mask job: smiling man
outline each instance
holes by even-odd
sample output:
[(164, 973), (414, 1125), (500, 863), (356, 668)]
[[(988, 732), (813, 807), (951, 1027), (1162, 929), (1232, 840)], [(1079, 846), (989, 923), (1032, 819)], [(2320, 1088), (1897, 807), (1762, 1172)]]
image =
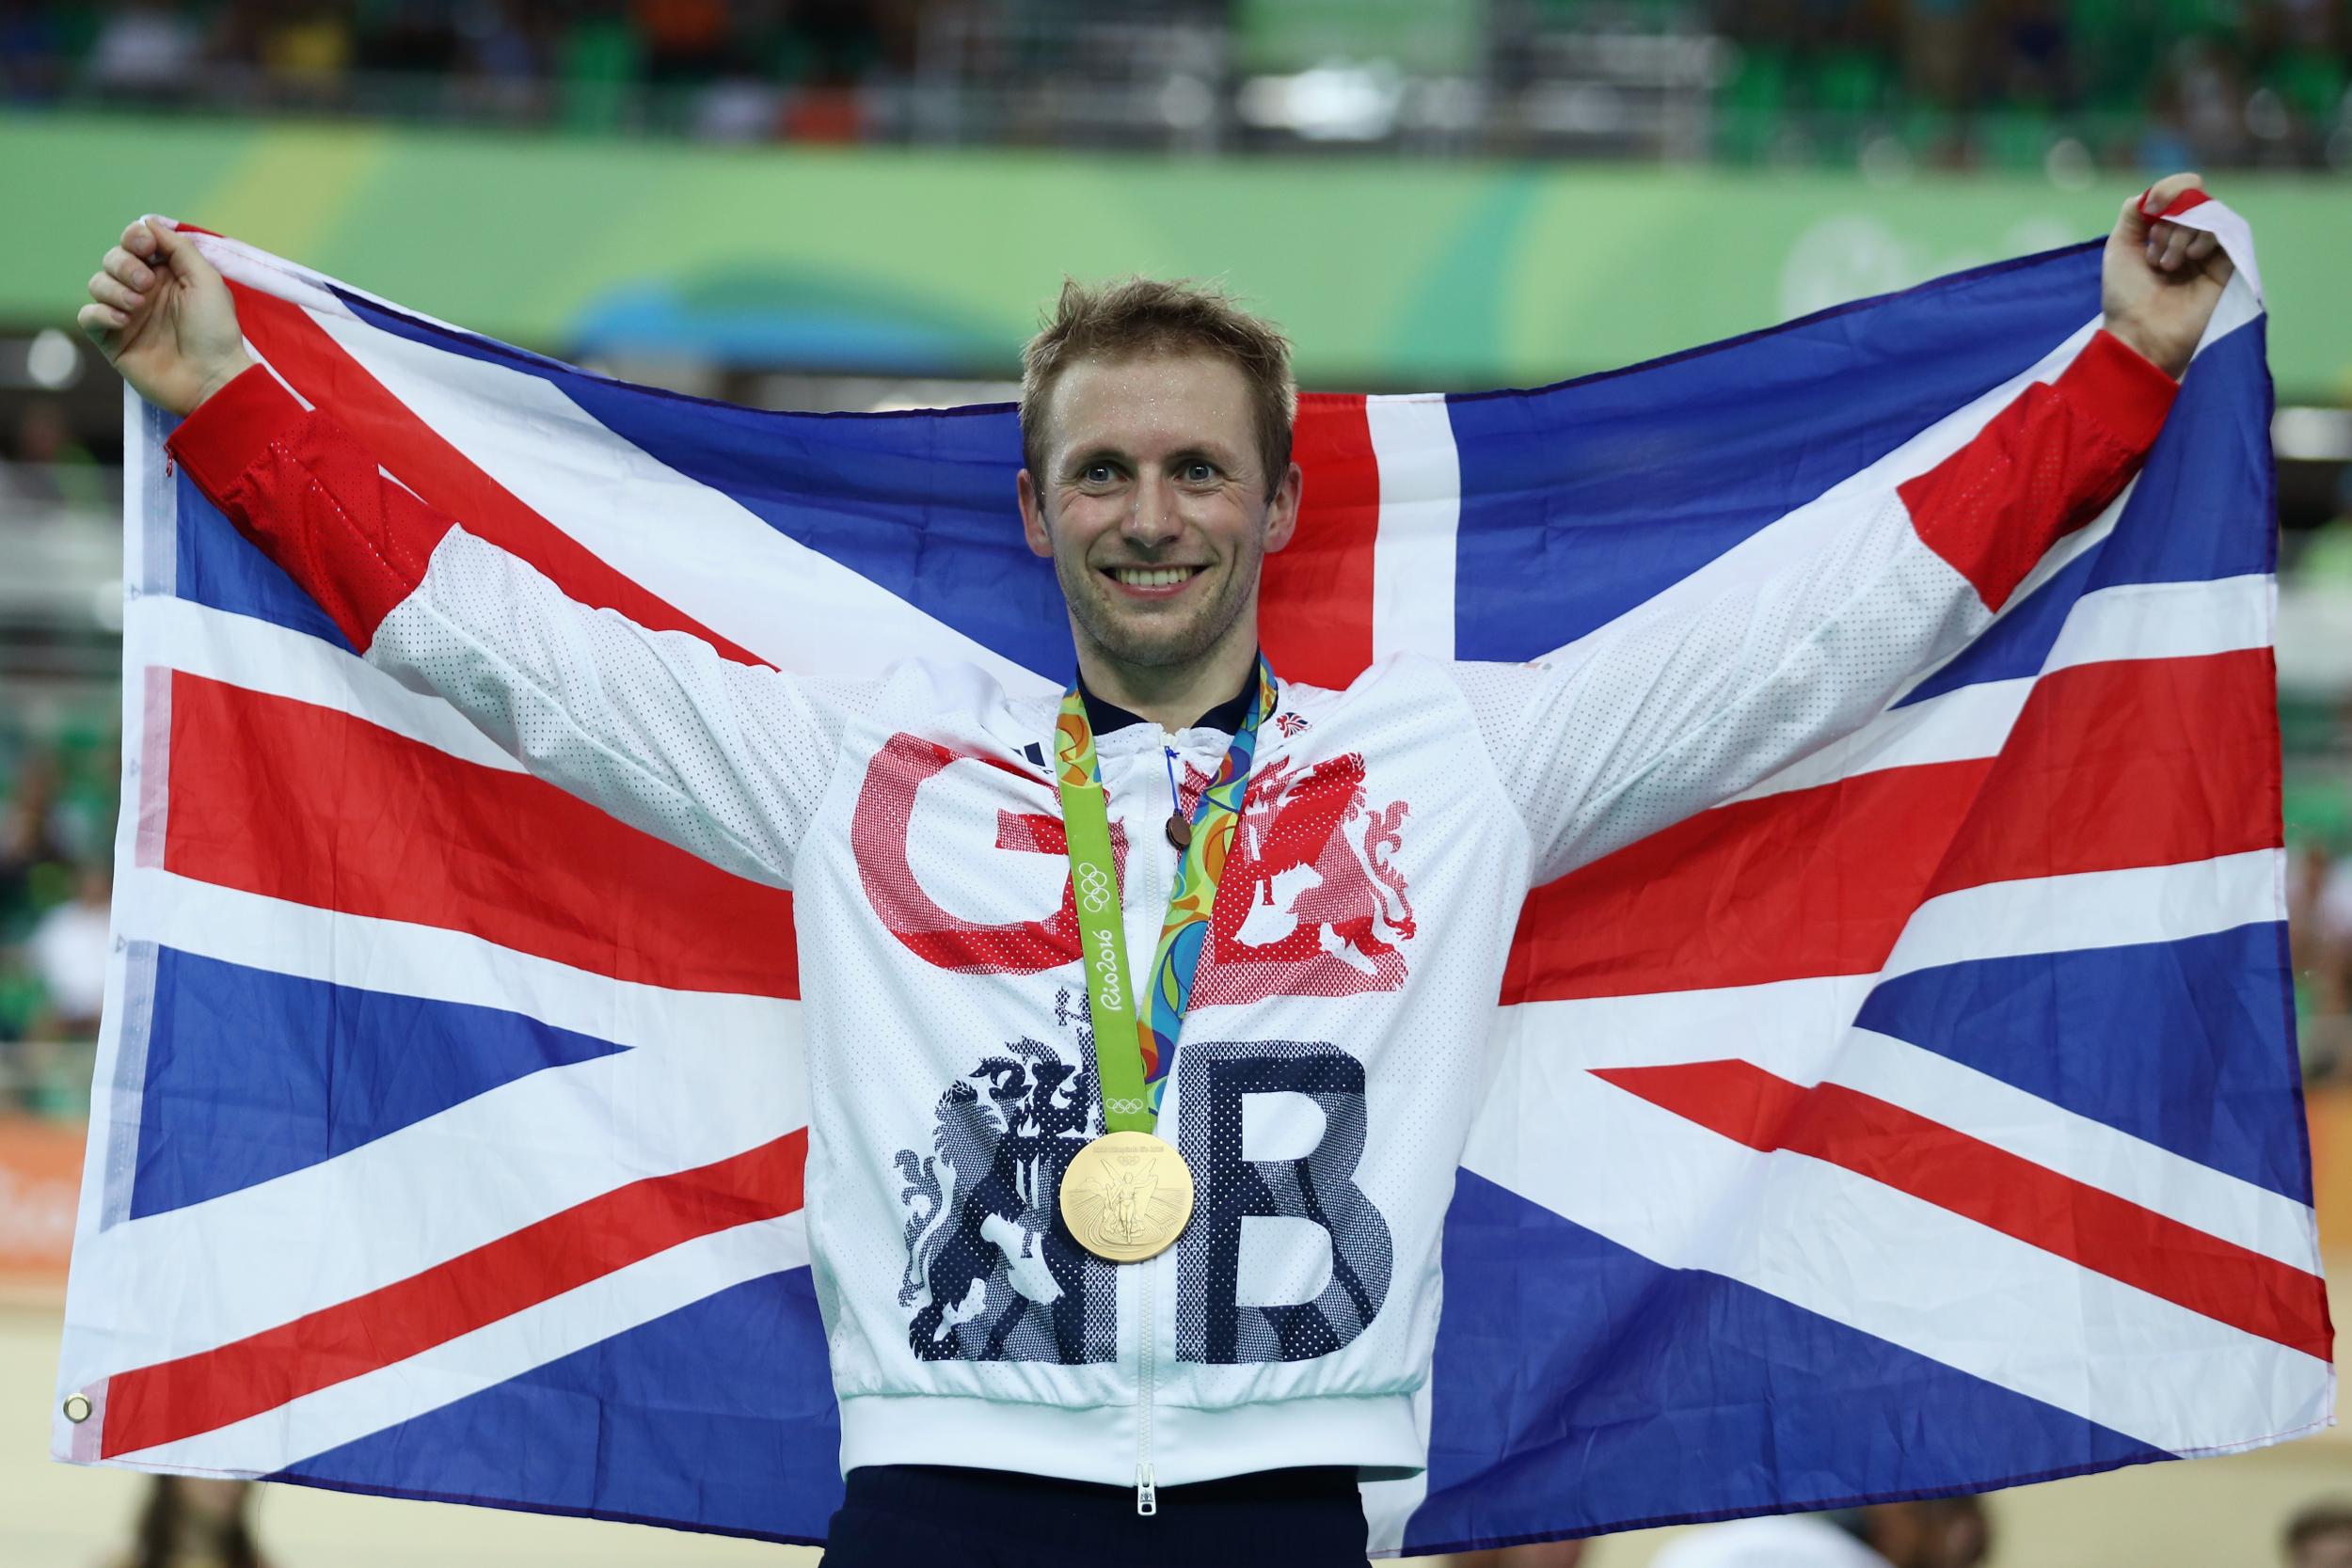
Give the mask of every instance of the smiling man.
[[(808, 1238), (840, 1411), (848, 1495), (827, 1553), (835, 1564), (1360, 1563), (1366, 1541), (1358, 1480), (1418, 1470), (1425, 1444), (1416, 1416), (1438, 1319), (1438, 1233), (1478, 1094), (1494, 998), (1527, 890), (1742, 791), (1876, 715), (1908, 681), (1981, 631), (2052, 543), (2115, 497), (2153, 442), (2229, 272), (2211, 237), (2149, 216), (2196, 182), (2181, 175), (2124, 207), (2105, 254), (2106, 330), (1927, 472), (1848, 499), (1816, 556), (1718, 588), (1679, 616), (1631, 617), (1548, 667), (1389, 659), (1338, 691), (1284, 682), (1257, 651), (1260, 566), (1295, 530), (1303, 478), (1289, 452), (1295, 397), (1283, 339), (1211, 291), (1153, 282), (1067, 289), (1026, 356), (1018, 509), (1030, 547), (1052, 560), (1069, 609), (1077, 679), (1058, 699), (1008, 691), (977, 667), (909, 663), (874, 681), (831, 681), (729, 661), (706, 642), (582, 604), (384, 473), (361, 443), (246, 359), (230, 292), (186, 237), (134, 224), (93, 278), (81, 321), (144, 398), (186, 418), (169, 443), (196, 484), (319, 602), (367, 662), (449, 702), (535, 774), (736, 874), (795, 890), (809, 1075)], [(919, 797), (927, 860), (911, 853)]]
[(1171, 729), (1182, 729), (1242, 686), (1253, 663), (1261, 561), (1289, 542), (1296, 521), (1302, 477), (1289, 451), (1295, 404), (1285, 341), (1273, 328), (1202, 290), (1139, 278), (1097, 292), (1067, 283), (1050, 323), (1025, 349), (1022, 412), (1025, 467), (1015, 483), (1030, 548), (1054, 561), (1089, 689)]

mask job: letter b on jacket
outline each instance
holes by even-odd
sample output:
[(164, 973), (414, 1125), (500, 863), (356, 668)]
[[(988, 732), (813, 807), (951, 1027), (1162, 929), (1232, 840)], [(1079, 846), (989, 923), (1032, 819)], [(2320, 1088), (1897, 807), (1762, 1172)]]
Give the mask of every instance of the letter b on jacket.
[[(1189, 1362), (1226, 1364), (1305, 1360), (1332, 1353), (1353, 1341), (1378, 1313), (1391, 1283), (1393, 1249), (1387, 1223), (1352, 1180), (1366, 1144), (1365, 1077), (1362, 1063), (1327, 1044), (1291, 1041), (1185, 1041), (1178, 1051), (1180, 1148), (1199, 1185), (1196, 1212), (1180, 1243), (1177, 1354)], [(1328, 1275), (1315, 1288), (1327, 1243)]]

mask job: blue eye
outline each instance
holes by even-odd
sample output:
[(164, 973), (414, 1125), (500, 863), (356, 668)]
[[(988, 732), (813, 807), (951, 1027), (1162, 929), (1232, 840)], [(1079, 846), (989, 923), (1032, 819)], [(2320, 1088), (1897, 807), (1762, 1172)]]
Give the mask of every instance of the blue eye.
[(1213, 482), (1217, 475), (1214, 466), (1203, 460), (1194, 460), (1184, 465), (1182, 475), (1186, 482), (1196, 483), (1205, 483)]
[(1088, 464), (1080, 472), (1081, 483), (1091, 484), (1105, 484), (1111, 483), (1115, 477), (1115, 471), (1109, 464), (1101, 462)]

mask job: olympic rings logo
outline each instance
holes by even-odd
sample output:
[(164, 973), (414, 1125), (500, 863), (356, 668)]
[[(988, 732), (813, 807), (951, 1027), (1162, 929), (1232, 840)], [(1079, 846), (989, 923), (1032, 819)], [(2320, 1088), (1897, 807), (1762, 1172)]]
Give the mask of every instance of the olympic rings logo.
[(1074, 870), (1076, 892), (1084, 911), (1089, 913), (1102, 913), (1108, 906), (1113, 895), (1109, 879), (1098, 865), (1082, 862)]
[(1115, 1098), (1106, 1101), (1106, 1107), (1111, 1113), (1123, 1115), (1141, 1114), (1146, 1108), (1146, 1102), (1140, 1100)]

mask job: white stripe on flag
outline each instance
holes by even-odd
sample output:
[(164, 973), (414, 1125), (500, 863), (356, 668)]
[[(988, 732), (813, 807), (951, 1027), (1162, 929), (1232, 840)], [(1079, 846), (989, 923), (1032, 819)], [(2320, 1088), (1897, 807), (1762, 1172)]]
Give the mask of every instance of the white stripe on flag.
[(269, 1474), (518, 1376), (750, 1280), (808, 1264), (804, 1217), (798, 1212), (708, 1234), (666, 1250), (403, 1360), (331, 1386), (217, 1430), (122, 1456), (120, 1462), (135, 1467), (186, 1469), (249, 1477)]
[(1860, 1091), (2237, 1245), (2310, 1273), (2320, 1269), (2312, 1211), (2309, 1206), (2069, 1110), (1948, 1057), (1869, 1030), (1854, 1029), (1837, 1045), (1823, 1079)]
[[(324, 317), (318, 324), (411, 411), (490, 478), (611, 566), (727, 639), (788, 671), (868, 678), (907, 658), (930, 658), (978, 665), (1016, 695), (1048, 694), (1058, 684), (1017, 665), (837, 562), (786, 536), (724, 494), (680, 474), (613, 433), (543, 377), (418, 343), (348, 317)], [(1019, 520), (1009, 475), (1003, 508), (1008, 549), (1020, 550)]]
[(2169, 941), (2234, 927), (2252, 921), (2283, 920), (2284, 850), (2265, 849), (2177, 864), (2103, 871), (1988, 884), (1928, 899), (1913, 915), (1881, 972), (1890, 975), (1963, 960)]
[[(1798, 979), (1744, 987), (1521, 1004), (1502, 1009), (1493, 1049), (1503, 1055), (1531, 1051), (1573, 1070), (1744, 1059), (1791, 1083), (1840, 1082), (2293, 1266), (2312, 1268), (2308, 1206), (2181, 1157), (1915, 1046), (1850, 1026), (1879, 975)], [(2002, 884), (1931, 900), (1922, 912), (1955, 899), (1980, 910), (2040, 903), (2034, 953), (2184, 939), (2279, 918), (2273, 884), (2278, 852), (2262, 851), (2212, 862)], [(1969, 919), (1931, 919), (1945, 942), (1914, 943), (1915, 969), (2010, 955), (2001, 929), (1979, 930)], [(2120, 928), (2119, 911), (2149, 906), (2137, 927)]]
[[(239, 241), (216, 234), (201, 233), (188, 235), (201, 254), (229, 280), (251, 286), (259, 292), (287, 301), (319, 316), (348, 317), (349, 311), (320, 275)], [(178, 228), (178, 220), (165, 218), (165, 222)]]
[(2106, 588), (2085, 594), (2072, 610), (2043, 664), (2045, 672), (2117, 660), (2199, 657), (2270, 645), (2273, 579), (2265, 573), (2201, 581), (2140, 583)]
[(125, 670), (165, 666), (249, 690), (278, 696), (348, 714), (467, 762), (508, 772), (523, 772), (522, 767), (442, 699), (412, 690), (381, 671), (323, 640), (260, 620), (163, 595), (144, 595), (128, 608), (124, 630)]
[(1373, 396), (1366, 400), (1367, 422), (1379, 473), (1380, 509), (1375, 540), (1372, 621), (1374, 659), (1407, 653), (1448, 660), (1455, 657), (1455, 564), (1460, 499), (1459, 464), (1447, 403), (1443, 395)]
[(2073, 1112), (1927, 1050), (1867, 1031), (1838, 1028), (1829, 1018), (1850, 1019), (1875, 978), (1842, 977), (1648, 997), (1530, 1004), (1505, 1009), (1493, 1038), (1496, 1053), (1541, 1053), (1579, 1070), (1744, 1060), (1793, 1084), (1839, 1083), (2255, 1252), (2305, 1270), (2316, 1270), (2309, 1207)]
[(464, 931), (337, 911), (198, 880), (153, 867), (120, 873), (138, 900), (121, 900), (118, 934), (127, 941), (148, 941), (225, 962), (375, 992), (498, 1009), (630, 1048), (676, 1049), (681, 1040), (750, 1040), (765, 1049), (799, 1040), (801, 1004), (798, 1000), (731, 992), (672, 989), (613, 977), (503, 946)]
[(1756, 1152), (1538, 1051), (1519, 1051), (1504, 1062), (1464, 1159), (1465, 1167), (1664, 1267), (1712, 1272), (2167, 1450), (2181, 1452), (2278, 1437), (2325, 1420), (2332, 1376), (2326, 1363), (2166, 1301), (1842, 1167), (1798, 1154)]
[[(212, 1279), (216, 1287), (141, 1320), (137, 1338), (119, 1337), (117, 1370), (216, 1346), (393, 1282), (632, 1180), (723, 1160), (807, 1124), (800, 1005), (775, 1002), (738, 1010), (717, 996), (683, 1004), (675, 1028), (663, 1027), (659, 990), (604, 981), (562, 1014), (598, 1037), (646, 1037), (646, 1043), (608, 1056), (530, 1073), (323, 1163), (186, 1207), (81, 1233), (72, 1290), (84, 1301), (143, 1300), (142, 1282), (167, 1275)], [(126, 928), (124, 935), (197, 945), (199, 929), (246, 927), (233, 943), (254, 953), (281, 943), (293, 968), (327, 969), (361, 987), (447, 962), (454, 975), (437, 990), (478, 994), (511, 982), (510, 1010), (563, 970), (449, 933), (306, 909), (139, 867), (121, 879), (121, 908), (174, 911), (166, 922)], [(115, 1106), (113, 1138), (135, 1140), (136, 1099)], [(250, 1260), (227, 1273), (199, 1261), (223, 1254)]]

